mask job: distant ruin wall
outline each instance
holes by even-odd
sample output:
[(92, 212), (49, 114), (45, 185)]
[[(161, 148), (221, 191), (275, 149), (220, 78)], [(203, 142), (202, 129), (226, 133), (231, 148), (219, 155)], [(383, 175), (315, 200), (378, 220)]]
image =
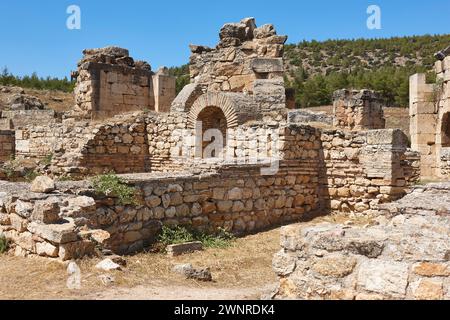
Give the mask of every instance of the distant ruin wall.
[(334, 125), (336, 128), (352, 130), (356, 131), (376, 129), (385, 129), (385, 121), (383, 111), (383, 102), (380, 94), (374, 91), (366, 90), (357, 91), (355, 90), (344, 90), (335, 91), (333, 95), (334, 104), (333, 102)]
[[(248, 100), (253, 101), (250, 112), (253, 117), (259, 117), (265, 121), (286, 121), (286, 90), (284, 86), (283, 76), (284, 72), (283, 57), (284, 44), (288, 37), (277, 35), (273, 25), (265, 25), (257, 27), (254, 18), (246, 18), (237, 23), (224, 24), (220, 32), (220, 42), (214, 49), (203, 46), (191, 45), (190, 72), (192, 84), (201, 88), (203, 92), (213, 92), (238, 93)], [(180, 109), (178, 98), (174, 107)], [(188, 99), (187, 92), (183, 92), (186, 102)], [(238, 110), (242, 107), (238, 104), (234, 107)], [(249, 104), (244, 104), (243, 108)]]
[(85, 50), (83, 58), (79, 64), (75, 93), (76, 107), (72, 113), (73, 117), (80, 117), (90, 119), (102, 119), (126, 112), (144, 110), (168, 111), (175, 96), (175, 78), (168, 75), (166, 69), (159, 70), (156, 74), (152, 72), (149, 63), (135, 61), (128, 54), (128, 50), (112, 47), (102, 49)]
[(56, 114), (54, 110), (15, 110), (13, 111), (2, 111), (1, 114), (2, 119), (11, 123), (11, 128), (14, 128), (16, 130), (21, 129), (27, 126), (32, 125), (38, 126), (44, 124), (50, 125), (56, 122)]
[(441, 174), (444, 176), (450, 176), (450, 148), (443, 148), (441, 151), (440, 162), (440, 166)]

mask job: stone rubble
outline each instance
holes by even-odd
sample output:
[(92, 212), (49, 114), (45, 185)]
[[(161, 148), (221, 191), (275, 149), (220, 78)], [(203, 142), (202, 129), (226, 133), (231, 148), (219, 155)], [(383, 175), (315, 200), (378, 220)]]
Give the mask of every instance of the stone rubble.
[[(283, 228), (281, 238), (282, 250), (274, 256), (273, 267), (279, 278), (279, 287), (275, 295), (277, 299), (293, 298), (298, 299), (355, 299), (359, 300), (376, 299), (430, 299), (435, 300), (450, 299), (450, 265), (448, 261), (450, 252), (450, 211), (450, 183), (442, 183), (418, 187), (404, 198), (385, 207), (374, 224), (365, 227), (328, 223), (323, 223), (311, 226), (291, 226)], [(391, 215), (384, 214), (387, 209)]]

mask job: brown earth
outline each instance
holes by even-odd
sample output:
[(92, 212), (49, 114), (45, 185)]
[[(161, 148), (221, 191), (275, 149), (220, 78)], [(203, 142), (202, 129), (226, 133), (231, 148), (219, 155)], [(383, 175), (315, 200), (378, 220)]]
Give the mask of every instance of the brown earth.
[[(143, 253), (133, 256), (126, 257), (127, 265), (122, 271), (105, 272), (96, 269), (95, 265), (99, 262), (100, 258), (85, 259), (77, 263), (81, 269), (82, 286), (80, 290), (69, 290), (66, 285), (67, 278), (66, 265), (60, 262), (36, 257), (14, 257), (6, 254), (0, 255), (0, 299), (79, 299), (83, 300), (98, 299), (125, 299), (180, 300), (184, 299), (201, 300), (211, 299), (215, 300), (258, 299), (272, 290), (276, 284), (276, 277), (272, 269), (272, 257), (280, 248), (280, 227), (272, 230), (236, 239), (230, 247), (222, 249), (207, 249), (203, 251), (172, 258), (160, 253)], [(172, 271), (173, 265), (190, 262), (194, 267), (209, 267), (213, 276), (213, 282), (201, 282), (185, 279)], [(310, 224), (326, 221), (342, 223), (350, 219), (344, 216), (328, 216), (317, 218), (303, 224)], [(115, 280), (112, 285), (104, 285), (99, 277), (106, 274), (114, 276)], [(357, 220), (352, 220), (353, 224), (368, 224), (367, 220), (362, 217)]]
[(55, 110), (60, 112), (69, 110), (73, 107), (74, 103), (74, 97), (73, 93), (69, 93), (61, 91), (29, 89), (24, 88), (25, 93), (36, 97), (40, 99), (44, 104), (47, 108)]

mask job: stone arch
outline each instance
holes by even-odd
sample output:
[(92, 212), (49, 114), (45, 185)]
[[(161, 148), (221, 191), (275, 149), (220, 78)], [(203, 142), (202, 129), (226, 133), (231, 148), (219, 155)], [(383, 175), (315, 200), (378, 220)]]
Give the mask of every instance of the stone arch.
[(210, 107), (216, 107), (220, 109), (223, 113), (226, 119), (227, 124), (227, 128), (232, 128), (238, 126), (238, 118), (237, 113), (233, 105), (232, 100), (228, 98), (225, 94), (221, 93), (206, 93), (197, 99), (192, 106), (190, 111), (188, 115), (188, 126), (193, 129), (195, 128), (197, 120), (200, 114), (205, 108)]
[[(227, 120), (221, 108), (213, 106), (203, 108), (199, 114), (197, 120), (197, 124), (201, 121), (201, 135), (197, 131), (200, 127), (196, 129), (196, 133), (200, 149), (202, 158), (220, 158), (224, 156), (227, 149), (228, 141), (227, 133), (228, 129)], [(220, 146), (217, 148), (210, 148), (212, 153), (206, 152), (206, 147), (214, 142), (216, 146)], [(219, 130), (219, 132), (209, 131), (211, 129)], [(208, 136), (208, 131), (212, 135)]]
[(450, 147), (450, 112), (446, 112), (442, 117), (441, 122), (441, 146), (444, 147)]

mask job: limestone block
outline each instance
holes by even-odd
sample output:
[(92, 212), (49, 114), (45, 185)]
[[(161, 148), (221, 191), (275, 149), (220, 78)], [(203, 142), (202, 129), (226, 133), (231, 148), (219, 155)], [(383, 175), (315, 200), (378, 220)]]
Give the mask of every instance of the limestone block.
[(60, 219), (59, 215), (60, 209), (59, 200), (53, 197), (48, 199), (40, 201), (36, 201), (33, 212), (31, 217), (33, 221), (37, 221), (46, 224), (52, 224), (58, 222)]
[(36, 222), (32, 222), (28, 225), (27, 229), (32, 233), (37, 235), (42, 238), (47, 240), (53, 243), (61, 243), (61, 244), (75, 241), (78, 239), (77, 234), (75, 231), (76, 227), (72, 220), (67, 221), (69, 222), (58, 224), (44, 224)]
[(185, 254), (203, 250), (203, 246), (201, 242), (190, 242), (188, 243), (176, 244), (167, 246), (166, 250), (168, 255), (169, 256), (173, 257)]
[(264, 73), (283, 72), (284, 70), (283, 59), (281, 58), (269, 59), (271, 58), (258, 58), (252, 60), (251, 66), (254, 72), (259, 73)]
[(365, 290), (390, 296), (397, 296), (405, 295), (408, 282), (408, 264), (402, 262), (388, 261), (368, 260), (363, 262), (359, 269), (357, 280), (359, 286), (365, 289)]

